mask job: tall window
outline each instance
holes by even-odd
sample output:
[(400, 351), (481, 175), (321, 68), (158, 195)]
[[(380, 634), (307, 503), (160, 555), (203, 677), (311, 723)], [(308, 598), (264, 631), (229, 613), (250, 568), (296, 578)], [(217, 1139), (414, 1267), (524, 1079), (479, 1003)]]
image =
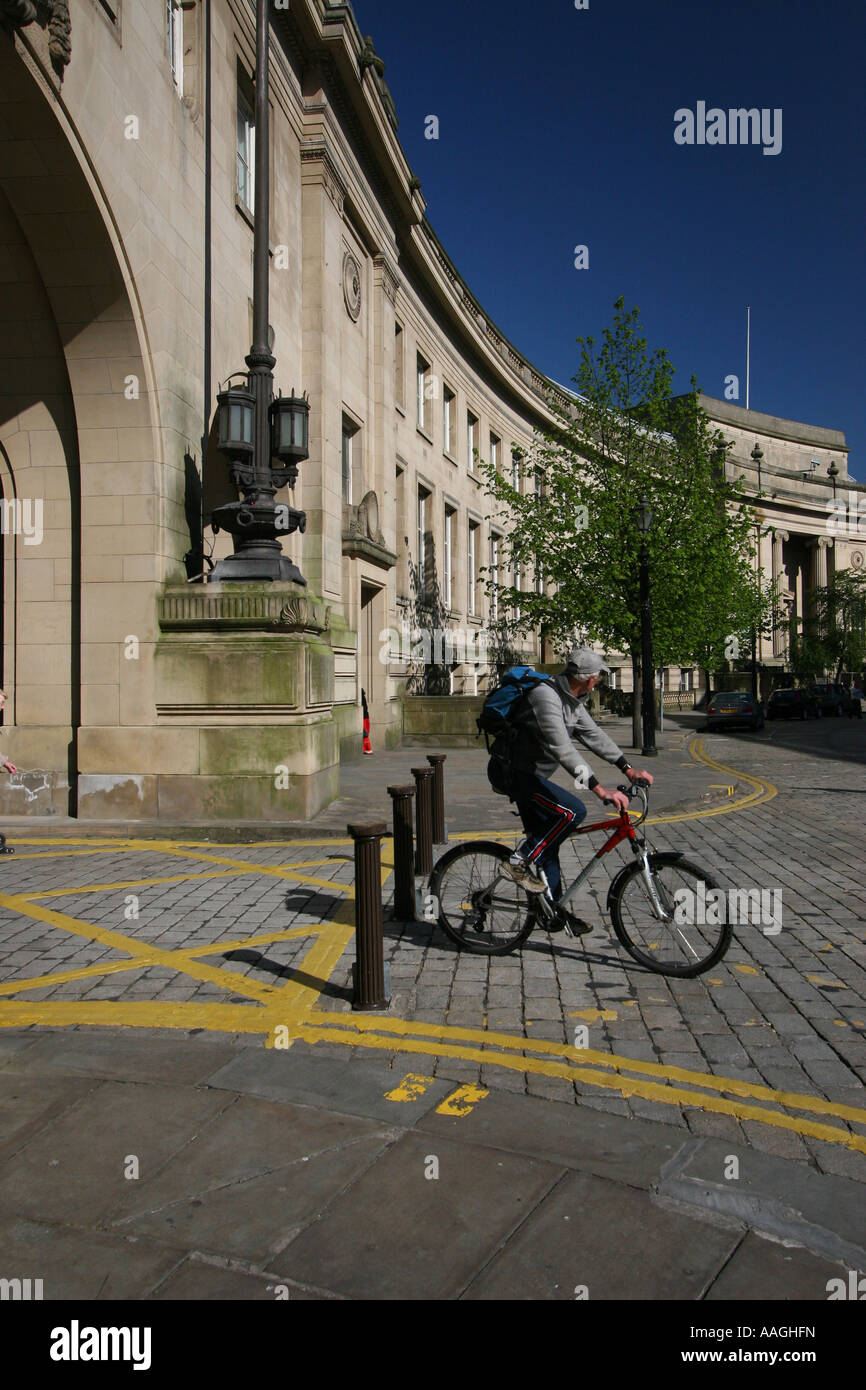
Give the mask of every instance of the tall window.
[(469, 472), (475, 472), (475, 454), (478, 449), (478, 419), (471, 411), (467, 411), (467, 468)]
[(345, 503), (352, 504), (356, 501), (354, 494), (357, 490), (354, 481), (356, 466), (359, 461), (358, 454), (359, 450), (358, 429), (353, 423), (344, 416), (342, 430), (342, 498)]
[(477, 537), (479, 528), (477, 523), (470, 521), (468, 527), (467, 574), (467, 612), (469, 616), (477, 616), (476, 588), (477, 582)]
[(428, 531), (428, 508), (430, 493), (427, 489), (419, 485), (417, 503), (417, 558), (418, 588), (419, 596), (422, 600), (426, 599), (428, 587), (432, 577), (429, 572), (428, 553), (429, 536)]
[(183, 13), (181, 5), (177, 0), (166, 0), (165, 22), (166, 26), (166, 52), (170, 59), (172, 78), (179, 94), (183, 96)]
[(495, 621), (498, 617), (499, 607), (498, 593), (496, 587), (499, 582), (500, 547), (501, 537), (495, 533), (491, 533), (490, 544), (489, 578), (493, 587), (490, 600), (490, 619)]
[(490, 464), (498, 473), (500, 462), (500, 451), (501, 439), (491, 432), (490, 437)]
[(446, 504), (444, 511), (444, 603), (447, 610), (452, 610), (454, 589), (453, 580), (453, 532), (455, 524), (455, 510)]
[(512, 451), (511, 460), (512, 465), (511, 484), (515, 491), (520, 492), (520, 471), (521, 457), (520, 453), (516, 451)]
[[(514, 566), (514, 585), (515, 589), (519, 590), (521, 585), (522, 577), (522, 572), (519, 560)], [(521, 616), (521, 607), (518, 601), (514, 607), (514, 619), (519, 620)]]
[(255, 122), (254, 118), (252, 85), (246, 75), (239, 72), (237, 96), (237, 195), (239, 200), (248, 210), (254, 211)]
[(443, 449), (446, 454), (452, 454), (456, 451), (457, 433), (457, 405), (455, 393), (446, 386), (443, 386)]
[(404, 404), (405, 394), (404, 345), (403, 329), (401, 324), (395, 321), (395, 379), (394, 383), (395, 401), (400, 404)]
[(419, 428), (430, 434), (431, 430), (431, 419), (432, 375), (430, 366), (419, 352), (416, 359), (417, 405), (417, 423)]

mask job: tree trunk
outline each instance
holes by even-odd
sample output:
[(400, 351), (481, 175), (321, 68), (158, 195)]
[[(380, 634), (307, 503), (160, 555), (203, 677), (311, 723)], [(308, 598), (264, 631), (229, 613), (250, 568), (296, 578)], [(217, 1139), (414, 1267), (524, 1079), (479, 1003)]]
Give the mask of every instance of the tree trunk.
[(634, 691), (632, 747), (640, 751), (643, 746), (642, 723), (642, 687), (641, 680), (640, 659), (638, 655), (633, 653), (632, 658)]

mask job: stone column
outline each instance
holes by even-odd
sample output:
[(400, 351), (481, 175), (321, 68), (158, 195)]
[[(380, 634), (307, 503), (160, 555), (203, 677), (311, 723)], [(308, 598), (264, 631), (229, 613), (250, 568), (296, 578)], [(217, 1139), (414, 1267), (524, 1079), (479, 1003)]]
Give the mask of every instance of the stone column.
[(828, 582), (828, 550), (832, 543), (828, 537), (819, 537), (816, 542), (815, 563), (815, 587), (825, 587)]
[[(783, 529), (775, 529), (773, 533), (772, 568), (773, 580), (778, 586), (780, 595), (783, 599), (788, 586), (786, 573), (784, 568), (783, 545), (789, 538), (789, 532)], [(778, 623), (774, 626), (773, 637), (773, 657), (784, 657), (786, 648), (786, 633)]]

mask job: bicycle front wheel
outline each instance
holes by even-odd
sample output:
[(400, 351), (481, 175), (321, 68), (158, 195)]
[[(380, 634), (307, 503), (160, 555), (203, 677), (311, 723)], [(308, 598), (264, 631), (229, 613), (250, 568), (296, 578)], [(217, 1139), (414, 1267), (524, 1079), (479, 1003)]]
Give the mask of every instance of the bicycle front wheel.
[(524, 889), (501, 874), (502, 865), (509, 857), (510, 851), (498, 843), (477, 841), (460, 845), (449, 851), (438, 861), (430, 880), (430, 891), (438, 903), (438, 925), (457, 946), (471, 952), (490, 955), (506, 954), (521, 945), (531, 933), (535, 921)]
[(619, 875), (612, 886), (609, 901), (611, 917), (618, 940), (635, 960), (657, 973), (684, 978), (697, 976), (715, 965), (727, 951), (732, 938), (731, 922), (716, 917), (728, 918), (725, 910), (718, 914), (707, 901), (707, 894), (718, 886), (715, 880), (698, 866), (674, 853), (659, 853), (649, 855), (650, 870), (658, 902), (662, 910), (662, 919), (657, 915), (645, 877), (643, 863), (637, 860)]

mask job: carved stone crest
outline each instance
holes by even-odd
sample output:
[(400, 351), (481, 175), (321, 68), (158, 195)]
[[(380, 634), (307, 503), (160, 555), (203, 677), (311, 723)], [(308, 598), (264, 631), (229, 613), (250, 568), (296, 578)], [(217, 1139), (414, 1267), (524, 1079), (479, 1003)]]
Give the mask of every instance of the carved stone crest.
[(346, 251), (343, 259), (342, 276), (344, 299), (349, 316), (353, 321), (357, 321), (360, 313), (361, 305), (361, 272), (357, 260), (351, 251)]
[(65, 69), (71, 58), (71, 24), (67, 0), (0, 0), (0, 26), (7, 29), (22, 28), (34, 22), (47, 29), (49, 36), (49, 51), (53, 68), (62, 82)]

